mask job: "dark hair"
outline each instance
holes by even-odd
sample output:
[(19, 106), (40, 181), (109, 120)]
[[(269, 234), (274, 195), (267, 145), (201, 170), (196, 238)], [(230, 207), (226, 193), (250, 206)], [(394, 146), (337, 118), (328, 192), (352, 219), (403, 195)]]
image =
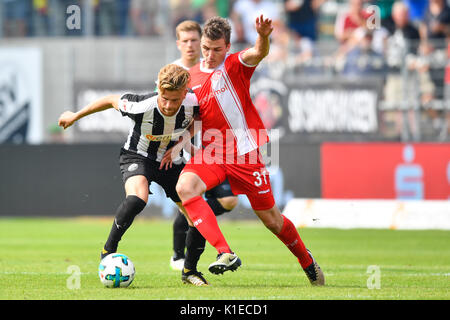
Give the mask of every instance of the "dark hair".
[(231, 29), (229, 22), (225, 19), (221, 17), (216, 16), (207, 20), (203, 27), (203, 36), (204, 36), (211, 40), (218, 40), (222, 38), (224, 39), (227, 45), (230, 43)]

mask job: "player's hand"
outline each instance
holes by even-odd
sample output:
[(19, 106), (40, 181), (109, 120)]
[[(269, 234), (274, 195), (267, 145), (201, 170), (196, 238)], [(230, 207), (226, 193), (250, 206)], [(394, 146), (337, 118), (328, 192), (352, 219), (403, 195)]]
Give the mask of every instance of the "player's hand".
[(159, 170), (161, 170), (164, 168), (165, 170), (169, 170), (167, 169), (172, 168), (173, 163), (172, 156), (172, 148), (168, 150), (167, 150), (162, 159), (160, 165)]
[(272, 20), (270, 19), (264, 19), (263, 15), (261, 13), (261, 16), (256, 18), (255, 26), (256, 28), (257, 33), (262, 37), (268, 37), (271, 33), (273, 31)]
[(60, 117), (58, 121), (58, 125), (66, 129), (72, 125), (77, 119), (77, 117), (75, 113), (70, 111), (65, 111)]
[(171, 148), (167, 150), (162, 159), (160, 165), (159, 170), (163, 169), (167, 170), (172, 167), (173, 163), (173, 159), (179, 156), (180, 153), (182, 148), (183, 147), (181, 143), (178, 143)]

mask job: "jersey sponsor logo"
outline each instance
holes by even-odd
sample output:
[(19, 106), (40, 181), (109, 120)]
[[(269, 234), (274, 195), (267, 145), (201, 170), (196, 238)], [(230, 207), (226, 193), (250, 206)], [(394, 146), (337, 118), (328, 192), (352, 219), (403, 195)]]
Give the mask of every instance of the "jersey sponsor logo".
[(229, 89), (225, 86), (216, 90), (211, 91), (211, 92), (201, 99), (200, 104), (207, 103), (210, 99), (214, 98), (219, 95), (223, 94)]
[(227, 87), (223, 87), (219, 89), (214, 91), (214, 95), (216, 96), (220, 94), (225, 93), (227, 91)]
[(160, 135), (156, 136), (149, 134), (148, 134), (145, 136), (148, 140), (153, 141), (157, 141), (166, 142), (171, 141), (173, 136), (171, 134), (167, 135)]

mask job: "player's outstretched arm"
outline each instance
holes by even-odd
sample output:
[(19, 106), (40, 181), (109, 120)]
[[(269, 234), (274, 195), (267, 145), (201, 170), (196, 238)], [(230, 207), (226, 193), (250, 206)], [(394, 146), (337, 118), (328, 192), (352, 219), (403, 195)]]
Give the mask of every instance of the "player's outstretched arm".
[(242, 53), (241, 58), (243, 61), (245, 63), (253, 66), (259, 64), (262, 59), (268, 55), (270, 47), (270, 35), (273, 30), (272, 19), (265, 19), (262, 14), (261, 16), (256, 18), (255, 26), (258, 34), (256, 41), (254, 46), (247, 50)]
[(71, 126), (75, 122), (80, 119), (88, 115), (105, 110), (112, 108), (118, 109), (118, 103), (121, 95), (110, 95), (99, 99), (89, 104), (77, 112), (76, 113), (69, 111), (63, 112), (58, 121), (58, 125), (66, 129)]

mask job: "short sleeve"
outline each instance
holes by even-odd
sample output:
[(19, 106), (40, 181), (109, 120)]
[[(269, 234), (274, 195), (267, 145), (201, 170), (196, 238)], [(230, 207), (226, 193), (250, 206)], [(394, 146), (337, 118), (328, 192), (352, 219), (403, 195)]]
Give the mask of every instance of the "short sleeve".
[(127, 116), (139, 114), (143, 113), (152, 109), (156, 99), (151, 99), (158, 94), (154, 92), (144, 95), (131, 94), (129, 93), (123, 95), (120, 99), (118, 105), (119, 110), (123, 116)]

